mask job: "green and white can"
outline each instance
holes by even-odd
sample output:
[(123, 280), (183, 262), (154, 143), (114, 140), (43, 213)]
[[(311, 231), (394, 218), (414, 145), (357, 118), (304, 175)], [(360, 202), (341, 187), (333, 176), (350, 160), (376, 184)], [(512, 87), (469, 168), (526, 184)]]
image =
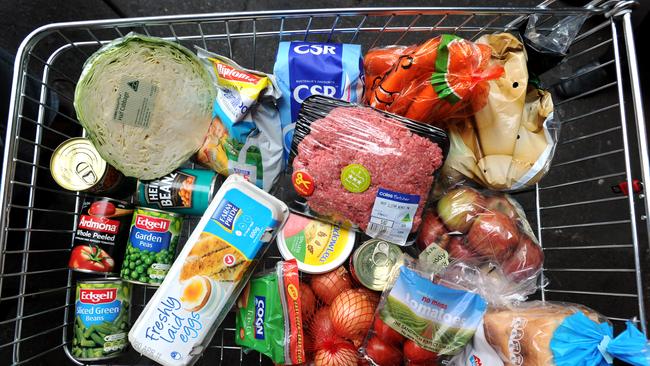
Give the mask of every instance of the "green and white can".
[(101, 360), (116, 357), (125, 352), (128, 346), (128, 334), (130, 327), (129, 315), (131, 298), (131, 285), (118, 278), (101, 279), (78, 281), (76, 288), (75, 316), (72, 346), (72, 356), (79, 361), (90, 361)]
[(187, 215), (202, 216), (207, 208), (220, 184), (216, 173), (212, 171), (201, 169), (177, 169), (162, 177), (151, 181), (138, 181), (137, 191), (138, 205), (164, 210)]
[(164, 279), (175, 258), (178, 242), (183, 220), (181, 215), (169, 212), (147, 208), (137, 207), (134, 212), (125, 256), (120, 273), (122, 279), (133, 283), (151, 285), (159, 285)]

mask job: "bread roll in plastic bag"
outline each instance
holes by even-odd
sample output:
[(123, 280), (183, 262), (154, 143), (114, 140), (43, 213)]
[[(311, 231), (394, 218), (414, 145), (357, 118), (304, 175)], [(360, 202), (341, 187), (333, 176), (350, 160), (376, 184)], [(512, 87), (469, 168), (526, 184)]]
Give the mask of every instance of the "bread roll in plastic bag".
[(421, 122), (443, 126), (447, 120), (470, 116), (485, 106), (490, 86), (487, 82), (503, 75), (503, 67), (493, 62), (491, 58), (492, 49), (487, 45), (474, 43), (456, 36), (446, 34), (428, 40), (420, 45), (407, 47), (395, 46), (371, 50), (364, 56), (364, 65), (366, 76), (366, 102), (373, 107), (400, 115)]
[(509, 307), (489, 308), (483, 319), (483, 328), (477, 331), (471, 343), (459, 354), (450, 361), (449, 366), (472, 366), (480, 364), (494, 366), (596, 366), (612, 364), (614, 359), (619, 359), (635, 366), (650, 365), (650, 351), (648, 341), (632, 322), (627, 322), (625, 330), (615, 337), (612, 326), (605, 317), (590, 309), (581, 305), (564, 303), (533, 301)]
[(417, 239), (418, 246), (423, 251), (420, 255), (420, 260), (425, 261), (442, 248), (449, 254), (450, 259), (462, 260), (479, 265), (491, 266), (498, 265), (508, 279), (520, 285), (529, 294), (535, 292), (544, 257), (542, 250), (536, 239), (521, 207), (513, 198), (506, 194), (487, 191), (482, 192), (467, 186), (459, 186), (445, 193), (424, 215), (421, 230)]
[(450, 153), (442, 172), (450, 185), (462, 180), (466, 177), (490, 189), (497, 190), (514, 190), (537, 183), (549, 169), (559, 134), (559, 122), (553, 118), (553, 103), (549, 92), (541, 89), (529, 79), (526, 56), (523, 44), (513, 35), (505, 33), (480, 37), (476, 44), (491, 47), (493, 61), (503, 66), (505, 73), (500, 78), (488, 81), (489, 87), (484, 106), (473, 116), (449, 126), (451, 145)]

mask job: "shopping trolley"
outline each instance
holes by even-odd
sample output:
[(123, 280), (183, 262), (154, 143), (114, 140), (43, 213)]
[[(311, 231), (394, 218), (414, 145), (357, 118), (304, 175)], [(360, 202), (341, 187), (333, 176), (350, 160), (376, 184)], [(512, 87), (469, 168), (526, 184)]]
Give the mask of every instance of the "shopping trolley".
[[(82, 194), (63, 190), (52, 181), (49, 169), (50, 154), (60, 142), (83, 133), (71, 107), (74, 87), (86, 58), (105, 43), (133, 31), (177, 41), (189, 48), (197, 46), (231, 57), (247, 67), (271, 72), (279, 40), (302, 40), (359, 43), (367, 50), (374, 46), (417, 43), (440, 33), (451, 33), (473, 40), (486, 33), (522, 30), (532, 13), (537, 15), (539, 29), (548, 31), (563, 18), (572, 17), (587, 19), (565, 58), (553, 61), (554, 66), (539, 77), (552, 90), (586, 79), (598, 81), (582, 91), (554, 95), (556, 116), (561, 122), (561, 138), (549, 173), (538, 185), (513, 194), (523, 206), (545, 252), (544, 275), (549, 282), (535, 297), (584, 304), (605, 314), (619, 329), (625, 319), (633, 319), (646, 331), (647, 264), (649, 223), (646, 216), (650, 202), (643, 191), (643, 182), (650, 182), (650, 167), (631, 20), (633, 1), (594, 1), (584, 8), (564, 8), (548, 0), (536, 7), (326, 9), (203, 14), (74, 22), (51, 24), (35, 30), (21, 43), (16, 60), (1, 179), (0, 284), (0, 364), (79, 364), (69, 356), (76, 275), (66, 268)], [(227, 317), (200, 361), (206, 364), (271, 364), (257, 353), (245, 353), (235, 344), (234, 316)], [(131, 315), (135, 318), (156, 288), (136, 287)], [(122, 364), (151, 364), (149, 360), (133, 352), (110, 362)], [(273, 252), (261, 262), (267, 268), (280, 258)], [(196, 221), (187, 220), (183, 231), (186, 236)]]

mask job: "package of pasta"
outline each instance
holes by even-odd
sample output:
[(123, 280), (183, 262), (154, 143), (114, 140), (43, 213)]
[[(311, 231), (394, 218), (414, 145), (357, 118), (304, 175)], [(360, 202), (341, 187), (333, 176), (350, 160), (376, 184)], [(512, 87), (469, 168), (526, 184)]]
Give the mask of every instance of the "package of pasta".
[(269, 191), (278, 175), (284, 167), (282, 133), (279, 111), (275, 104), (281, 95), (272, 75), (268, 75), (258, 71), (245, 69), (233, 61), (223, 56), (217, 55), (199, 48), (197, 52), (200, 59), (212, 77), (217, 93), (214, 103), (212, 122), (204, 142), (196, 155), (196, 159), (200, 164), (225, 176), (232, 174), (239, 174), (266, 191)]
[(297, 264), (295, 260), (277, 262), (275, 270), (258, 275), (251, 279), (244, 289), (237, 303), (235, 344), (242, 346), (247, 350), (255, 350), (271, 358), (274, 363), (287, 365), (300, 364), (305, 362), (301, 308), (300, 289), (300, 283)]
[(384, 48), (370, 50), (364, 58), (367, 88), (366, 102), (373, 107), (400, 115), (420, 122), (442, 126), (449, 120), (471, 116), (486, 105), (490, 87), (487, 81), (499, 78), (503, 73), (503, 66), (493, 63), (491, 58), (492, 50), (488, 45), (477, 44), (453, 35), (446, 34), (431, 39), (417, 46), (403, 47), (392, 46)]
[(473, 115), (449, 125), (451, 144), (450, 154), (442, 170), (442, 183), (452, 185), (467, 178), (487, 188), (494, 190), (514, 190), (535, 184), (545, 175), (550, 166), (559, 135), (559, 121), (553, 117), (553, 101), (549, 92), (540, 88), (539, 83), (529, 75), (527, 68), (527, 59), (524, 46), (518, 38), (508, 33), (502, 33), (483, 36), (477, 40), (477, 45), (491, 48), (493, 63), (503, 66), (504, 74), (497, 79), (488, 81), (489, 88), (486, 96), (487, 103)]
[(312, 96), (302, 104), (295, 130), (290, 158), (291, 171), (287, 172), (291, 181), (287, 185), (291, 194), (282, 196), (294, 211), (364, 232), (372, 237), (403, 245), (413, 241), (421, 222), (421, 216), (429, 197), (436, 171), (442, 164), (448, 144), (446, 133), (441, 129), (368, 107), (345, 102), (324, 96)]
[(468, 346), (450, 361), (449, 366), (472, 366), (479, 365), (502, 366), (599, 366), (610, 365), (617, 359), (635, 366), (646, 366), (650, 364), (650, 349), (647, 339), (632, 322), (628, 321), (625, 330), (616, 337), (612, 326), (605, 317), (590, 309), (581, 305), (562, 303), (534, 301), (522, 303), (511, 307), (489, 308), (485, 315), (481, 326)]

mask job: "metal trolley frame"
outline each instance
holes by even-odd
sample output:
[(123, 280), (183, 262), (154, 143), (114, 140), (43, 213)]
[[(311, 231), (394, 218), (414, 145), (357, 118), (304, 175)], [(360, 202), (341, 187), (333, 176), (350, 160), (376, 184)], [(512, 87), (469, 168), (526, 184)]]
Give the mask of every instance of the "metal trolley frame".
[[(532, 13), (540, 16), (540, 29), (549, 30), (565, 17), (584, 17), (585, 23), (566, 56), (540, 77), (547, 86), (569, 85), (592, 74), (599, 83), (572, 95), (554, 95), (557, 117), (561, 122), (561, 138), (549, 173), (538, 185), (513, 194), (524, 207), (546, 254), (544, 273), (549, 283), (537, 293), (540, 299), (582, 303), (604, 313), (619, 329), (625, 319), (634, 319), (646, 331), (648, 235), (650, 223), (646, 218), (650, 202), (644, 192), (626, 192), (625, 188), (639, 185), (634, 182), (650, 182), (650, 164), (631, 20), (632, 1), (594, 1), (584, 8), (562, 8), (547, 0), (536, 7), (424, 8), (377, 8), (301, 10), (203, 14), (59, 23), (38, 28), (21, 43), (16, 60), (0, 187), (0, 307), (0, 364), (41, 364), (73, 362), (68, 351), (74, 301), (74, 284), (79, 275), (68, 270), (67, 263), (82, 194), (61, 190), (49, 175), (49, 159), (54, 148), (65, 139), (84, 134), (71, 107), (73, 89), (86, 58), (104, 44), (131, 31), (162, 37), (192, 47), (197, 46), (230, 56), (245, 66), (270, 72), (279, 40), (333, 41), (363, 44), (365, 51), (374, 46), (417, 43), (440, 33), (453, 33), (472, 40), (486, 33), (521, 30)], [(201, 361), (207, 364), (256, 364), (269, 363), (256, 353), (245, 354), (234, 342), (234, 321), (232, 315), (226, 319)], [(132, 316), (136, 316), (156, 288), (137, 287)], [(132, 352), (113, 361), (124, 364), (146, 364), (150, 361)], [(273, 252), (262, 263), (270, 267), (279, 257)], [(196, 221), (188, 219), (183, 230), (186, 236)], [(624, 187), (623, 192), (614, 193), (611, 187)]]

